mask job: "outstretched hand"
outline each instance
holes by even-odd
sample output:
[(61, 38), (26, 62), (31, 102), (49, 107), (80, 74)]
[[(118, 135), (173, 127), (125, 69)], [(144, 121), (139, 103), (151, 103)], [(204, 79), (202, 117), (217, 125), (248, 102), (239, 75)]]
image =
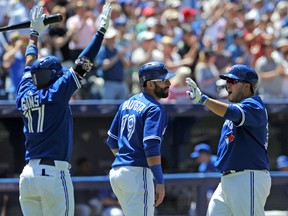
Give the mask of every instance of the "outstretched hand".
[(40, 34), (46, 29), (47, 29), (49, 25), (44, 25), (44, 22), (43, 22), (46, 16), (46, 14), (43, 14), (43, 7), (34, 7), (30, 12), (30, 22), (31, 22), (30, 26), (31, 30), (33, 30)]
[(187, 95), (194, 101), (203, 105), (204, 105), (208, 98), (209, 97), (203, 94), (202, 93), (196, 83), (190, 78), (186, 78), (186, 83), (191, 90), (190, 91), (186, 91)]
[(110, 19), (111, 13), (111, 6), (109, 2), (108, 2), (104, 4), (101, 15), (100, 16), (100, 20), (99, 31), (103, 33), (104, 35), (107, 30), (109, 26)]

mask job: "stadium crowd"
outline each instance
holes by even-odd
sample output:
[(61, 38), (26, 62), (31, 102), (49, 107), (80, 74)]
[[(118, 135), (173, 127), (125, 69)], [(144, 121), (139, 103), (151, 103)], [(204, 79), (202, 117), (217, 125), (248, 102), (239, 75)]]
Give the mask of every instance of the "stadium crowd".
[[(246, 64), (255, 68), (261, 81), (257, 92), (265, 99), (288, 99), (288, 2), (284, 0), (205, 0), (187, 1), (173, 0), (111, 0), (112, 6), (111, 25), (106, 35), (92, 71), (83, 81), (83, 88), (74, 95), (73, 99), (124, 99), (139, 91), (137, 74), (139, 66), (149, 61), (158, 60), (165, 62), (168, 69), (178, 75), (172, 80), (171, 93), (167, 101), (186, 101), (186, 87), (183, 82), (187, 76), (193, 77), (203, 92), (213, 98), (225, 98), (224, 83), (219, 80), (219, 74), (225, 73), (228, 67), (236, 63)], [(45, 56), (51, 54), (60, 57), (64, 66), (69, 67), (97, 30), (98, 18), (105, 0), (0, 0), (0, 25), (4, 26), (29, 21), (29, 11), (34, 5), (45, 6), (46, 15), (60, 13), (63, 17), (63, 21), (59, 23), (50, 25), (41, 41), (40, 55)], [(14, 100), (16, 89), (24, 69), (25, 49), (28, 42), (28, 29), (22, 29), (18, 31), (9, 31), (0, 33), (0, 54), (1, 58), (0, 77), (0, 98)], [(196, 7), (192, 8), (192, 1)]]

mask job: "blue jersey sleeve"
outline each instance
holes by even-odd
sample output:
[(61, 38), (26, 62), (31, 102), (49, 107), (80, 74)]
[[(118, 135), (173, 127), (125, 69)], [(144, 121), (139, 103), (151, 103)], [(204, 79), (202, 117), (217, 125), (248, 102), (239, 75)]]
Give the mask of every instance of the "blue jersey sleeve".
[(146, 117), (145, 118), (145, 122), (143, 140), (144, 141), (151, 139), (155, 139), (160, 141), (161, 144), (163, 137), (163, 136), (165, 132), (167, 123), (167, 116), (164, 110), (159, 107), (158, 107), (155, 106), (148, 110)]

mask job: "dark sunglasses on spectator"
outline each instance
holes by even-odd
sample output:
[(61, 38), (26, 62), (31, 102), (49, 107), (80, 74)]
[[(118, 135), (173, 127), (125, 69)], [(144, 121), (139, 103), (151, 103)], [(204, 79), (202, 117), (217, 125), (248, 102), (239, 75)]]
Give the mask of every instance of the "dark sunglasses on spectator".
[(239, 82), (243, 83), (245, 81), (242, 81), (234, 79), (226, 79), (226, 83), (232, 84), (233, 85)]

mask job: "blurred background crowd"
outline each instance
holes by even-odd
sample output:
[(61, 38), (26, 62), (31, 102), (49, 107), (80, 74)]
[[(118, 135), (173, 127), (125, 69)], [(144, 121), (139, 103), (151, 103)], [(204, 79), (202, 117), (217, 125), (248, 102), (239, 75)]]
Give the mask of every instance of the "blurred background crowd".
[[(189, 76), (194, 78), (203, 92), (213, 98), (225, 98), (226, 94), (224, 88), (225, 83), (218, 78), (220, 73), (225, 73), (229, 66), (239, 63), (249, 65), (256, 69), (261, 81), (257, 92), (265, 99), (288, 99), (288, 4), (287, 0), (149, 0), (109, 0), (112, 4), (112, 11), (110, 27), (105, 36), (101, 50), (95, 61), (95, 66), (83, 81), (83, 88), (74, 95), (73, 99), (124, 99), (135, 93), (139, 92), (137, 72), (140, 66), (149, 61), (158, 60), (165, 62), (168, 69), (177, 74), (172, 81), (171, 93), (165, 101), (179, 102), (187, 100), (185, 78)], [(46, 14), (53, 14), (60, 13), (63, 17), (63, 22), (52, 25), (40, 38), (41, 48), (39, 54), (43, 56), (52, 54), (59, 57), (68, 68), (78, 55), (86, 46), (98, 28), (99, 16), (105, 1), (99, 0), (0, 0), (0, 26), (15, 24), (29, 20), (29, 11), (36, 5), (45, 7)], [(0, 98), (13, 100), (25, 63), (25, 49), (28, 42), (29, 29), (23, 29), (16, 31), (0, 32)]]

